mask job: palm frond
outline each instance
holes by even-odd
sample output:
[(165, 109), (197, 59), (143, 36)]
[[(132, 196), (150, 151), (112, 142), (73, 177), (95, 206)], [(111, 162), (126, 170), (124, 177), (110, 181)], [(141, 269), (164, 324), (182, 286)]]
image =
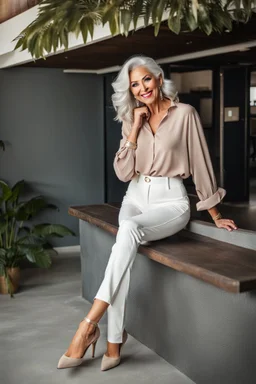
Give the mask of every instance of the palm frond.
[(256, 0), (137, 0), (42, 0), (39, 4), (38, 17), (17, 36), (15, 49), (27, 49), (34, 58), (40, 58), (51, 52), (56, 52), (59, 46), (68, 49), (69, 43), (69, 33), (73, 33), (78, 37), (81, 33), (84, 43), (87, 42), (89, 33), (92, 39), (95, 25), (103, 25), (108, 24), (112, 35), (121, 33), (127, 36), (131, 25), (136, 29), (139, 18), (143, 18), (145, 27), (152, 23), (155, 28), (155, 35), (158, 34), (164, 14), (168, 16), (168, 27), (176, 34), (185, 31), (192, 31), (198, 28), (208, 35), (215, 31), (220, 33), (224, 30), (231, 30), (234, 22), (246, 23), (256, 10)]
[(21, 48), (21, 50), (28, 49), (32, 56), (36, 58), (43, 57), (52, 50), (56, 52), (57, 48), (63, 45), (66, 50), (68, 47), (68, 32), (78, 32), (83, 33), (80, 27), (82, 19), (86, 19), (88, 23), (86, 25), (82, 24), (82, 28), (89, 28), (91, 31), (93, 26), (101, 21), (101, 14), (102, 2), (89, 0), (90, 1), (82, 0), (77, 1), (69, 0), (42, 0), (39, 4), (39, 8), (37, 18), (20, 33), (15, 39), (17, 41), (15, 49)]

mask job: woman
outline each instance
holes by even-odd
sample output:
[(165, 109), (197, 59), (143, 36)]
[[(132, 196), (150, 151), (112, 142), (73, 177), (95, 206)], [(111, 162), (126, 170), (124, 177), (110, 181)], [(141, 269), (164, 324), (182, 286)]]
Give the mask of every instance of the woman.
[(119, 228), (115, 244), (113, 247), (103, 280), (90, 311), (80, 325), (67, 351), (59, 361), (58, 368), (63, 368), (80, 365), (87, 349), (91, 344), (93, 357), (96, 343), (100, 335), (98, 323), (106, 310), (108, 310), (108, 338), (107, 351), (103, 357), (101, 369), (106, 370), (117, 366), (120, 361), (120, 351), (127, 338), (127, 334), (124, 328), (125, 305), (129, 287), (130, 272), (139, 244), (170, 236), (184, 228), (188, 223), (190, 216), (189, 200), (182, 180), (192, 175), (200, 201), (196, 204), (198, 210), (208, 210), (217, 227), (229, 230), (237, 229), (234, 221), (222, 218), (216, 206), (225, 195), (225, 190), (217, 187), (204, 135), (198, 115), (193, 107), (178, 102), (173, 84), (170, 80), (164, 79), (162, 70), (152, 58), (137, 56), (130, 59), (124, 64), (117, 77), (116, 81), (112, 84), (115, 92), (112, 98), (117, 115), (117, 119), (123, 122), (121, 144), (114, 161), (114, 170), (121, 181), (131, 181), (121, 206), (119, 217)]

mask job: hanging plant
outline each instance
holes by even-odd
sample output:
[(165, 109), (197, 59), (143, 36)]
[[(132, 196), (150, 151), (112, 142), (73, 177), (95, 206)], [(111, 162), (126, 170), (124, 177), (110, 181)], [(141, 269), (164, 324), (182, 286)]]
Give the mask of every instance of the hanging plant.
[(15, 49), (28, 50), (35, 59), (45, 57), (46, 53), (56, 52), (57, 48), (63, 46), (65, 50), (69, 47), (69, 33), (74, 33), (77, 37), (81, 34), (86, 44), (89, 34), (93, 39), (94, 26), (108, 24), (112, 35), (121, 33), (127, 36), (131, 25), (133, 29), (136, 29), (139, 17), (143, 17), (145, 27), (152, 23), (157, 37), (163, 17), (167, 15), (168, 26), (170, 30), (177, 34), (181, 32), (198, 29), (209, 35), (213, 32), (231, 31), (234, 22), (246, 23), (256, 10), (256, 0), (159, 0), (107, 0), (103, 1), (89, 0), (41, 0), (39, 4), (38, 17), (24, 29), (16, 39), (17, 43)]

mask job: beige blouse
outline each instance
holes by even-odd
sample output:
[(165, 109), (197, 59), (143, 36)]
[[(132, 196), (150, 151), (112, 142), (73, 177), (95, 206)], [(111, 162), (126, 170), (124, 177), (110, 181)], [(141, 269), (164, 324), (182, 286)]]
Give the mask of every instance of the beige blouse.
[(210, 209), (216, 205), (222, 200), (226, 193), (224, 189), (217, 187), (216, 181), (207, 145), (199, 116), (195, 109), (191, 105), (180, 103), (176, 103), (172, 101), (167, 113), (163, 118), (154, 136), (148, 122), (145, 122), (139, 132), (137, 140), (137, 150), (131, 149), (124, 146), (131, 129), (131, 125), (126, 122), (123, 123), (122, 130), (122, 139), (120, 143), (120, 147), (114, 159), (114, 168), (117, 176), (120, 180), (125, 182), (130, 180), (139, 174), (150, 176), (164, 176), (171, 177), (180, 176), (185, 179), (192, 175), (197, 194), (200, 200), (196, 205), (198, 211)]

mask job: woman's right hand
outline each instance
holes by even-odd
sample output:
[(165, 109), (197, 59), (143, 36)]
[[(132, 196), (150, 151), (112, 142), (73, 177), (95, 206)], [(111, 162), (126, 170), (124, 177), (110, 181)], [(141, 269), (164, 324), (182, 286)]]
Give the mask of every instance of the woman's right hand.
[(138, 130), (142, 127), (144, 118), (145, 118), (148, 120), (150, 116), (150, 113), (147, 107), (146, 106), (142, 106), (134, 109), (134, 113), (133, 128), (137, 129)]

